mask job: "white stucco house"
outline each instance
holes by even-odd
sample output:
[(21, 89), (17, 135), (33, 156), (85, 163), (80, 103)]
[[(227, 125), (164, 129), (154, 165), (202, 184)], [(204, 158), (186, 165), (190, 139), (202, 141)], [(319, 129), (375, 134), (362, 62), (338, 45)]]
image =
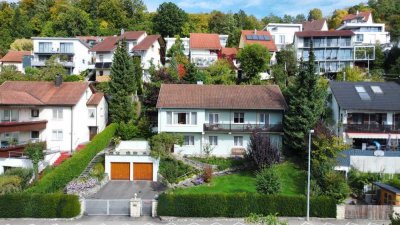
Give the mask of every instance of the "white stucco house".
[(145, 82), (149, 81), (149, 76), (148, 71), (152, 63), (156, 67), (162, 66), (163, 62), (165, 49), (165, 44), (160, 35), (149, 35), (144, 31), (125, 31), (120, 35), (107, 37), (101, 42), (93, 46), (90, 51), (95, 54), (95, 59), (96, 81), (102, 82), (103, 81), (108, 81), (114, 54), (119, 42), (124, 39), (127, 44), (127, 50), (132, 57), (140, 57), (143, 71), (143, 79)]
[(204, 155), (204, 148), (212, 148), (212, 155), (225, 157), (241, 155), (245, 154), (250, 139), (250, 135), (255, 131), (261, 132), (269, 135), (272, 144), (280, 148), (282, 144), (283, 129), (282, 124), (283, 114), (287, 107), (285, 100), (278, 86), (272, 85), (267, 86), (259, 85), (217, 85), (183, 84), (162, 84), (157, 102), (158, 116), (158, 132), (165, 132), (182, 134), (184, 137), (184, 146), (175, 145), (174, 150), (174, 154), (191, 155)]
[(303, 27), (302, 28), (302, 24), (279, 23), (278, 23), (269, 23), (264, 29), (265, 31), (269, 31), (273, 39), (278, 50), (279, 51), (286, 46), (289, 45), (293, 44), (294, 40), (294, 36), (295, 32), (297, 32), (302, 31)]
[[(2, 71), (3, 67), (7, 67), (10, 66), (15, 67), (16, 71), (18, 71), (24, 73), (25, 71), (24, 64), (24, 60), (29, 62), (31, 57), (31, 52), (29, 51), (14, 51), (10, 50), (4, 57), (0, 59), (0, 71)], [(26, 61), (25, 64), (27, 64)]]
[(190, 33), (190, 61), (200, 68), (206, 68), (208, 67), (217, 61), (220, 55), (222, 48), (224, 48), (227, 42), (227, 35), (210, 34), (202, 33)]
[(105, 160), (105, 173), (108, 174), (111, 180), (129, 180), (133, 181), (142, 180), (147, 180), (157, 182), (158, 173), (159, 165), (160, 160), (150, 156), (150, 147), (148, 142), (144, 140), (134, 140), (130, 141), (121, 141), (116, 148), (106, 153)]
[(50, 37), (32, 37), (33, 45), (33, 58), (31, 62), (31, 67), (44, 67), (47, 60), (54, 55), (58, 56), (57, 62), (61, 64), (67, 70), (68, 74), (79, 74), (84, 71), (89, 69), (93, 69), (94, 65), (92, 54), (89, 50), (90, 46), (79, 38)]

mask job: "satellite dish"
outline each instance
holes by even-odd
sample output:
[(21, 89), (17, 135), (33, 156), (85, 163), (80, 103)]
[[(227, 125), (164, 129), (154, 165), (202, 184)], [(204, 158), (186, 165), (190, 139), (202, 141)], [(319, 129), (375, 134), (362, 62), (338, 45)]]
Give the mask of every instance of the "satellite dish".
[(380, 150), (376, 150), (375, 152), (374, 150), (374, 156), (381, 157), (379, 156), (384, 156), (384, 151)]

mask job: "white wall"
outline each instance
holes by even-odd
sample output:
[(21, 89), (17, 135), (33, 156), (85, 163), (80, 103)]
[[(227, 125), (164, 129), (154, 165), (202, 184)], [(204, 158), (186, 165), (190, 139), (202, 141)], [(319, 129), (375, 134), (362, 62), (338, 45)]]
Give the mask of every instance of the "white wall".
[[(273, 23), (275, 24), (269, 24), (263, 29), (270, 32), (274, 39), (274, 41), (278, 48), (278, 50), (282, 49), (285, 45), (293, 44), (294, 40), (294, 36), (295, 32), (303, 31), (302, 30), (302, 24), (277, 24)], [(282, 43), (280, 40), (279, 36), (284, 36), (286, 40)]]
[(15, 66), (17, 72), (18, 71), (24, 73), (25, 73), (25, 71), (23, 67), (22, 63), (14, 63), (4, 62), (0, 62), (1, 63), (0, 70), (1, 72), (2, 70), (2, 66)]
[[(158, 132), (203, 132), (203, 125), (205, 122), (205, 110), (203, 109), (159, 109), (158, 112)], [(197, 123), (196, 125), (186, 124), (167, 124), (167, 111), (176, 112), (197, 112)]]
[[(31, 168), (33, 167), (32, 162), (31, 160), (22, 158), (0, 158), (0, 174), (4, 174), (4, 167), (23, 168)], [(39, 172), (40, 172), (48, 166), (54, 164), (54, 163), (58, 158), (61, 154), (58, 152), (46, 155), (45, 156), (44, 160), (39, 163)]]
[(218, 55), (216, 52), (212, 52), (209, 50), (197, 50), (191, 49), (190, 52), (190, 61), (199, 67), (207, 67), (209, 66), (218, 60)]
[(398, 157), (386, 157), (366, 156), (351, 156), (350, 159), (350, 166), (360, 171), (364, 172), (381, 173), (385, 173), (396, 174), (400, 173), (400, 166), (399, 162), (400, 158)]
[(130, 164), (130, 180), (133, 181), (133, 164), (136, 163), (153, 163), (153, 181), (157, 183), (157, 178), (159, 166), (159, 159), (155, 159), (149, 156), (144, 156), (114, 155), (106, 155), (105, 160), (105, 173), (109, 175), (110, 177), (111, 173), (111, 163), (114, 162), (129, 162)]

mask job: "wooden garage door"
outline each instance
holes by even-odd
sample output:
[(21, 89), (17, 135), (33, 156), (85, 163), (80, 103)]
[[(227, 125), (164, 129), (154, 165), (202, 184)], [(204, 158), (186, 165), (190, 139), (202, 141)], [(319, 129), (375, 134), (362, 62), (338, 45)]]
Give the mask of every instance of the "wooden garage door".
[(152, 180), (153, 176), (153, 164), (151, 163), (134, 163), (134, 180)]
[(111, 179), (114, 180), (129, 180), (130, 178), (130, 163), (111, 163)]

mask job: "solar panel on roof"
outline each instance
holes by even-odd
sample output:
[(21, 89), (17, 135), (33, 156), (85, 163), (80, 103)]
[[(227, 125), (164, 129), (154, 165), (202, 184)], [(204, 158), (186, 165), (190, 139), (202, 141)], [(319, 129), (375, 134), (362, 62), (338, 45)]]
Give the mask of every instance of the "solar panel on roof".
[(269, 36), (265, 36), (264, 34), (264, 38), (266, 41), (270, 41), (270, 37)]
[(253, 40), (252, 35), (246, 35), (246, 39), (249, 40)]

